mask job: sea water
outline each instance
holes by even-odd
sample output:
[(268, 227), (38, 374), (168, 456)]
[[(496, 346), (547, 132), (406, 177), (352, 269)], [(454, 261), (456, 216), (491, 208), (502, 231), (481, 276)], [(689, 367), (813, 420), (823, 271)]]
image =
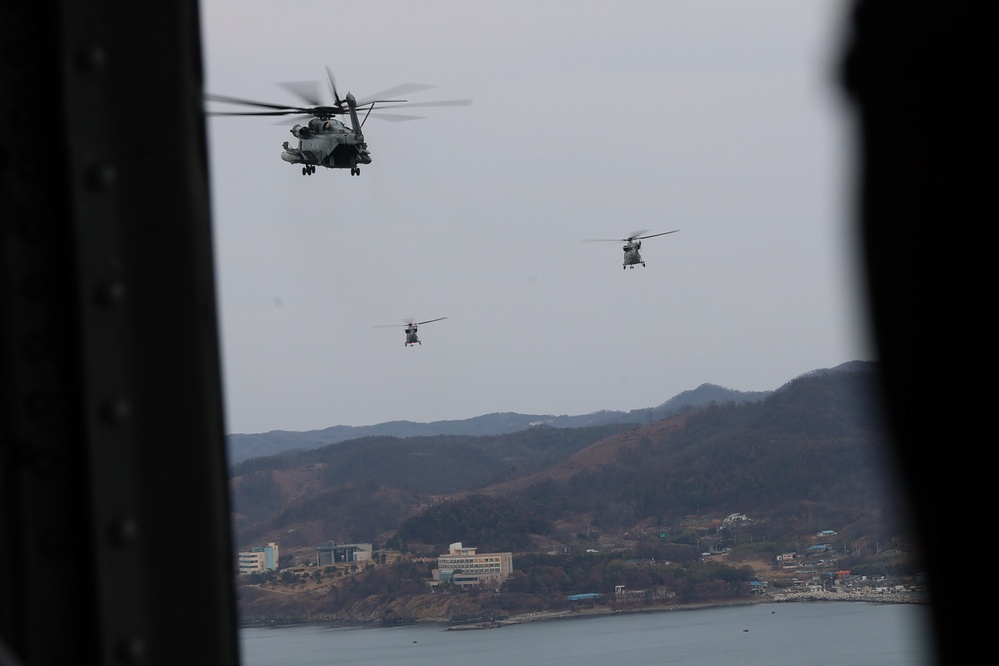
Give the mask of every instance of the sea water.
[(493, 629), (453, 631), (439, 625), (416, 625), (386, 628), (350, 628), (312, 625), (274, 628), (244, 628), (240, 633), (243, 666), (314, 666), (336, 664), (396, 664), (410, 666), (507, 666), (523, 664), (631, 666), (672, 664), (769, 666), (780, 665), (922, 666), (935, 663), (929, 638), (930, 607), (916, 604), (875, 604), (859, 602), (820, 602), (768, 604), (582, 617), (512, 625)]

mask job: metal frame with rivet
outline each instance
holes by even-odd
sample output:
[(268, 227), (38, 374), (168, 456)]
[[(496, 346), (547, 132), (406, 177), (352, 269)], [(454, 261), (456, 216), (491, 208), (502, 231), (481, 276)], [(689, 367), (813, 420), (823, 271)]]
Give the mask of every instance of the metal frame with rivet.
[[(29, 664), (70, 663), (119, 664), (238, 663), (231, 545), (201, 79), (199, 12), (197, 2), (141, 3), (41, 0), (36, 3), (5, 3), (0, 11), (0, 117), (0, 316), (0, 661)], [(45, 26), (45, 46), (40, 46), (38, 28)]]

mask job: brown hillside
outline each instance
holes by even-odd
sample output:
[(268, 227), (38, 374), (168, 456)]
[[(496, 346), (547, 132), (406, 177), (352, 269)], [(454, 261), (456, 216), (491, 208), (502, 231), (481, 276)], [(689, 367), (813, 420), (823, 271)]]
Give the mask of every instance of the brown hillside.
[(621, 452), (634, 449), (640, 446), (643, 441), (659, 442), (686, 426), (687, 415), (678, 415), (658, 422), (603, 439), (579, 451), (546, 469), (530, 475), (490, 486), (476, 492), (477, 494), (504, 495), (518, 492), (542, 481), (550, 479), (557, 482), (564, 482), (580, 472), (595, 469), (612, 463)]

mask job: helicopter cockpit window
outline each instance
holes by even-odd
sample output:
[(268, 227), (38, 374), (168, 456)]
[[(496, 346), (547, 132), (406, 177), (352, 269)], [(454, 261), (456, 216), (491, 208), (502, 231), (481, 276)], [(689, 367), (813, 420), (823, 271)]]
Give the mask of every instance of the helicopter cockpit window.
[(326, 131), (330, 131), (331, 129), (331, 124), (329, 121), (325, 121), (323, 126), (323, 130)]

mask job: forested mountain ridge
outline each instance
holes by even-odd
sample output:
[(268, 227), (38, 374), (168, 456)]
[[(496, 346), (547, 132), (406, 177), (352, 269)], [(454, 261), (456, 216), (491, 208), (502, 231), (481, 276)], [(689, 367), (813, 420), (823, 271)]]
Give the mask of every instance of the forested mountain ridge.
[(232, 492), (238, 541), (250, 541), (291, 529), (293, 534), (282, 539), (288, 546), (307, 546), (329, 539), (341, 541), (374, 541), (386, 532), (394, 531), (405, 518), (439, 497), (471, 491), (539, 470), (576, 451), (609, 436), (636, 427), (631, 424), (614, 424), (584, 428), (535, 427), (508, 435), (415, 437), (411, 438), (369, 437), (302, 451), (246, 461), (232, 467)]
[[(591, 450), (621, 442), (612, 464), (589, 465), (567, 479), (543, 478), (502, 494), (548, 519), (564, 521), (567, 515), (585, 516), (593, 525), (624, 526), (648, 522), (668, 526), (684, 515), (746, 513), (766, 518), (770, 538), (813, 533), (825, 526), (849, 533), (849, 525), (858, 525), (855, 532), (890, 538), (887, 533), (901, 529), (900, 507), (893, 501), (892, 462), (888, 457), (887, 429), (881, 415), (879, 390), (872, 374), (844, 372), (803, 376), (765, 400), (743, 405), (715, 405), (696, 413), (644, 428), (597, 443)], [(572, 458), (581, 458), (590, 451), (581, 451)]]
[(738, 403), (756, 401), (770, 395), (770, 391), (743, 392), (705, 383), (695, 389), (682, 392), (658, 406), (631, 410), (627, 412), (606, 410), (583, 415), (563, 416), (509, 413), (493, 413), (467, 419), (421, 423), (409, 421), (394, 421), (368, 426), (333, 426), (325, 429), (299, 432), (281, 430), (254, 434), (232, 434), (227, 437), (227, 446), (230, 464), (237, 464), (251, 458), (317, 448), (340, 442), (367, 437), (396, 437), (401, 438), (442, 435), (467, 436), (501, 435), (515, 432), (542, 425), (560, 428), (577, 428), (620, 423), (642, 424), (715, 403)]
[[(622, 534), (639, 526), (676, 527), (689, 515), (752, 513), (767, 527), (767, 539), (791, 538), (831, 526), (845, 534), (889, 539), (900, 529), (883, 458), (886, 437), (872, 365), (804, 374), (760, 401), (719, 404), (641, 426), (621, 424), (584, 428), (533, 427), (513, 434), (484, 437), (370, 437), (286, 455), (250, 460), (232, 467), (238, 547), (278, 539), (286, 552), (328, 540), (383, 543), (407, 520), (445, 501), (482, 493), (512, 504), (536, 518), (535, 525), (551, 525), (550, 540), (573, 541), (581, 524), (603, 534)], [(436, 538), (426, 544), (431, 552), (442, 545)], [(448, 539), (467, 539), (458, 533)], [(491, 543), (476, 543), (487, 550)]]

